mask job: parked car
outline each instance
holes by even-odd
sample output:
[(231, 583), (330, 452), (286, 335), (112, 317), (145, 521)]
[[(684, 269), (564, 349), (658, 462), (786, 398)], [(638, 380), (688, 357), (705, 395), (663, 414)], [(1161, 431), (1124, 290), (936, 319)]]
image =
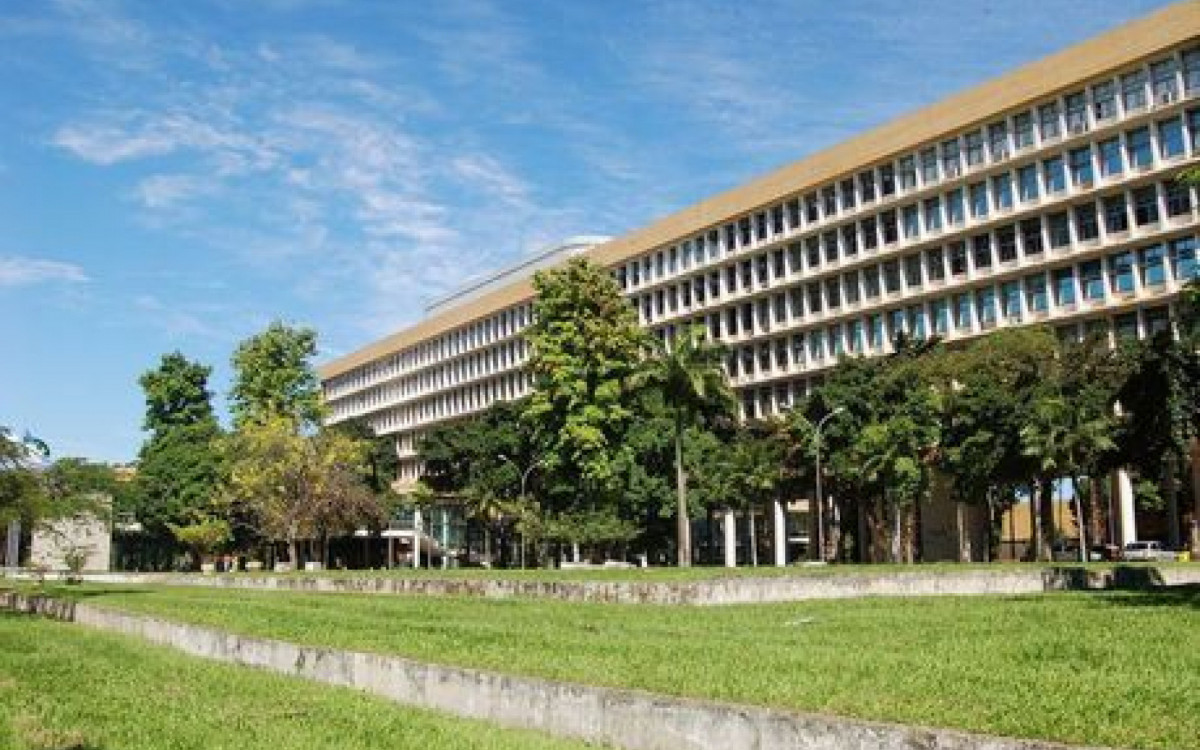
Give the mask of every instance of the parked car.
[[(1054, 543), (1051, 548), (1052, 561), (1069, 562), (1080, 562), (1080, 550), (1077, 542), (1066, 542), (1061, 540)], [(1088, 561), (1095, 562), (1104, 560), (1103, 553), (1094, 546), (1089, 548), (1088, 553)]]
[(1160, 542), (1154, 541), (1134, 541), (1126, 544), (1123, 550), (1123, 559), (1127, 561), (1172, 561), (1176, 558), (1174, 552), (1164, 548)]

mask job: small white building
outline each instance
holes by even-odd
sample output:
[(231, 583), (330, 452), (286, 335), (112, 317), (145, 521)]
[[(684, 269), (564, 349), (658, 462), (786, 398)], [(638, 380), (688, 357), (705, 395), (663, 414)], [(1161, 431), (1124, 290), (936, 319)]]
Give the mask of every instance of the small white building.
[(74, 551), (82, 552), (85, 556), (82, 571), (109, 571), (111, 559), (111, 530), (109, 521), (90, 514), (39, 523), (32, 533), (29, 562), (30, 567), (47, 569), (53, 571), (63, 571), (68, 569), (67, 556)]

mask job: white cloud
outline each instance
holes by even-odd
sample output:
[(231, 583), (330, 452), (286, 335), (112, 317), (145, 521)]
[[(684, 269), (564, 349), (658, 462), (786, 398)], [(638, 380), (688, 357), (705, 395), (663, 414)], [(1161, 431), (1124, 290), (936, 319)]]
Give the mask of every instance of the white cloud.
[(0, 287), (10, 287), (25, 286), (46, 283), (86, 283), (90, 280), (82, 267), (74, 264), (57, 261), (17, 256), (0, 257)]
[(163, 174), (152, 176), (141, 181), (137, 187), (137, 194), (142, 203), (149, 209), (159, 209), (166, 208), (193, 197), (205, 191), (205, 183), (195, 176), (183, 174)]

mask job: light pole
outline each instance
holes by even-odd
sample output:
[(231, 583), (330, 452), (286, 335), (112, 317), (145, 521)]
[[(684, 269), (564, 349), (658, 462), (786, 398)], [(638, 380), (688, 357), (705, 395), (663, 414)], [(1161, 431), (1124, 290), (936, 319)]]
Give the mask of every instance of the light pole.
[(821, 466), (821, 443), (822, 431), (826, 423), (836, 415), (845, 411), (844, 407), (837, 407), (819, 421), (815, 431), (815, 475), (816, 533), (816, 560), (824, 561), (825, 552), (824, 547), (824, 523)]
[[(545, 457), (535, 459), (523, 472), (515, 460), (504, 454), (498, 454), (498, 458), (512, 465), (517, 471), (520, 477), (520, 492), (519, 497), (522, 503), (525, 503), (527, 480), (534, 469), (542, 465), (546, 459)], [(525, 546), (522, 533), (520, 549), (520, 568), (524, 569)]]

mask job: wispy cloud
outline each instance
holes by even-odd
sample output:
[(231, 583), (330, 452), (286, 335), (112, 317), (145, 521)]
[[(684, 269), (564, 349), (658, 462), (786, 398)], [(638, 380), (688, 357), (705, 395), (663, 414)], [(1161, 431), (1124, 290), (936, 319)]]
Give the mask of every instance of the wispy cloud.
[(0, 256), (0, 287), (15, 287), (49, 283), (68, 283), (73, 284), (84, 283), (91, 281), (82, 267), (75, 264), (52, 260), (15, 256)]

